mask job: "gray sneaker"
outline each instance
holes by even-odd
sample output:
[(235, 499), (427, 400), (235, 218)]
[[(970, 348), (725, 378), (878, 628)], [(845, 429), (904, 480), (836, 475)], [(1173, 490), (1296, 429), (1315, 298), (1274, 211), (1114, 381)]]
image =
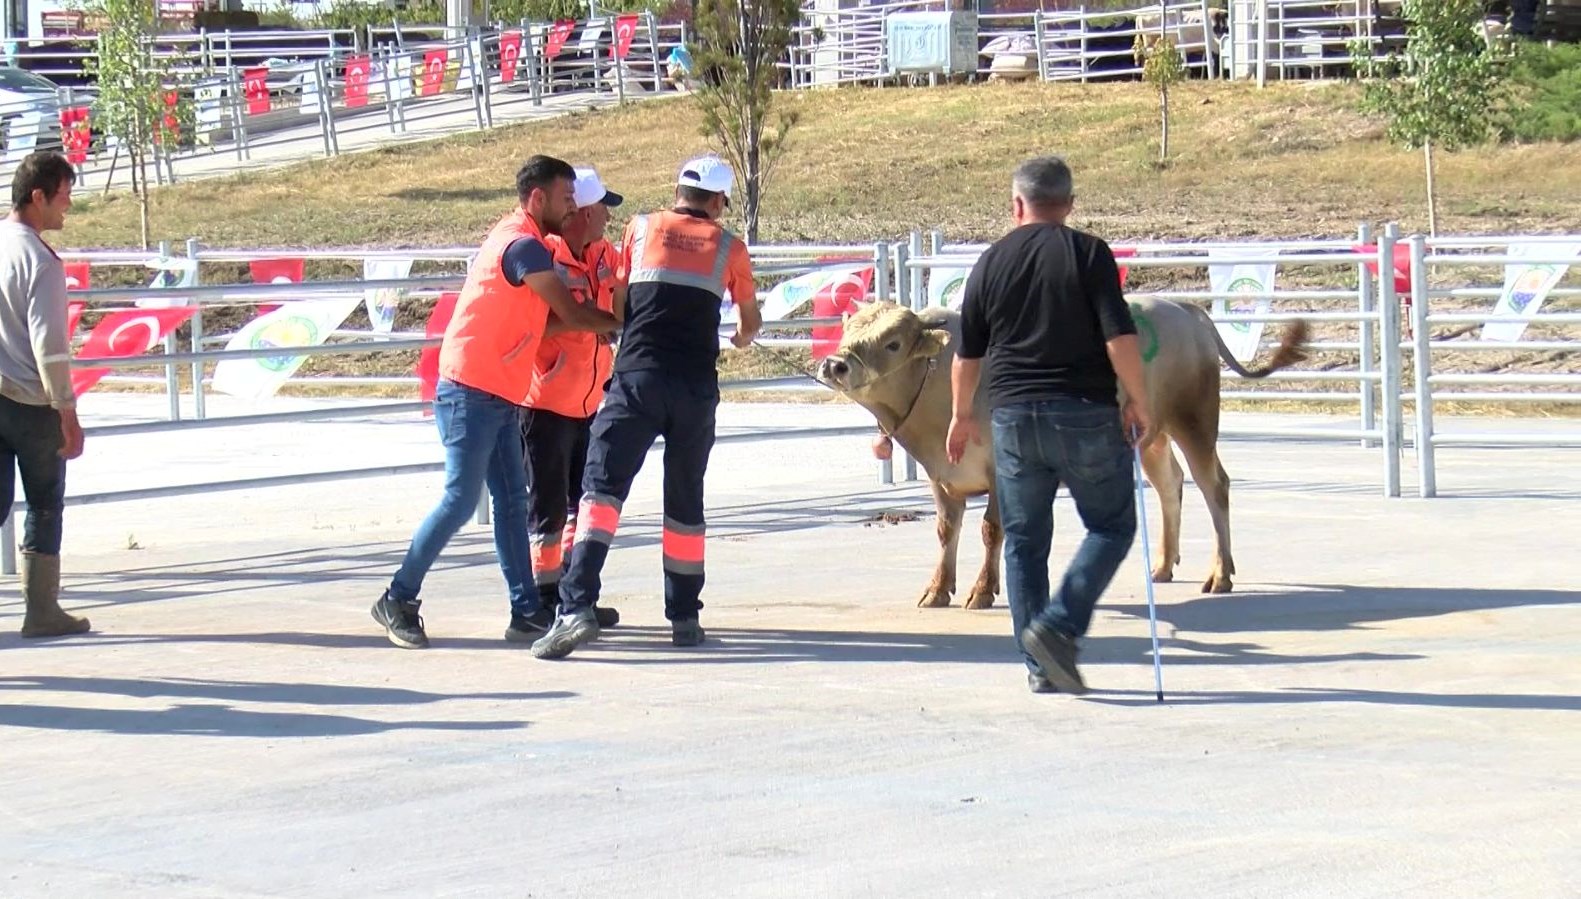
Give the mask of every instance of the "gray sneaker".
[(389, 641), (399, 647), (411, 649), (426, 648), (429, 644), (418, 610), (420, 606), (418, 601), (403, 602), (395, 599), (386, 591), (370, 610), (375, 621), (385, 627)]
[(1034, 621), (1021, 632), (1022, 645), (1037, 662), (1050, 682), (1061, 692), (1077, 695), (1086, 694), (1088, 690), (1076, 665), (1078, 649), (1074, 639), (1058, 632), (1039, 621)]
[(600, 631), (594, 610), (587, 609), (568, 615), (560, 614), (546, 634), (532, 645), (531, 651), (534, 656), (541, 659), (559, 659), (567, 657), (578, 647), (597, 638)]
[(1028, 672), (1027, 679), (1028, 686), (1031, 692), (1036, 693), (1053, 693), (1058, 692), (1057, 688), (1051, 683), (1049, 679), (1039, 672)]

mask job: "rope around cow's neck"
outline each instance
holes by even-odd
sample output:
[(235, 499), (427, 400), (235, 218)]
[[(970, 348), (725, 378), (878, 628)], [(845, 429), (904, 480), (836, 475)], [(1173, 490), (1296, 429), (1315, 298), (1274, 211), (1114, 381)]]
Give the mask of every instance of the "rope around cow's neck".
[[(937, 370), (937, 356), (928, 357), (926, 368), (915, 392), (905, 412), (893, 428), (885, 428), (882, 421), (878, 422), (879, 431), (890, 440), (907, 423), (914, 412), (930, 376)], [(802, 368), (801, 373), (822, 386), (834, 390), (838, 390), (820, 377), (815, 371)], [(873, 379), (876, 382), (889, 377), (905, 369), (907, 365), (901, 365)], [(752, 345), (765, 349), (770, 349), (754, 338)]]

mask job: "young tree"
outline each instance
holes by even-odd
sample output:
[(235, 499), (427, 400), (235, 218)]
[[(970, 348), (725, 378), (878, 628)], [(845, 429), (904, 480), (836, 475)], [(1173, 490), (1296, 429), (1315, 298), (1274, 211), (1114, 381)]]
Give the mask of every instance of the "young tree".
[(1169, 132), (1169, 93), (1171, 86), (1185, 78), (1186, 74), (1185, 62), (1174, 40), (1162, 30), (1163, 17), (1159, 34), (1138, 34), (1133, 47), (1134, 56), (1143, 68), (1143, 79), (1158, 91), (1160, 101), (1161, 135), (1159, 163), (1161, 167), (1168, 163)]
[(1437, 192), (1434, 165), (1434, 149), (1455, 150), (1484, 142), (1494, 133), (1493, 123), (1500, 94), (1504, 50), (1486, 41), (1481, 28), (1484, 0), (1403, 0), (1403, 15), (1407, 22), (1405, 51), (1378, 62), (1373, 59), (1370, 46), (1360, 42), (1351, 46), (1357, 70), (1365, 81), (1362, 109), (1389, 117), (1388, 137), (1409, 148), (1422, 148), (1424, 155), (1430, 234), (1437, 234)]
[(143, 249), (150, 247), (148, 161), (162, 149), (172, 151), (189, 110), (174, 85), (173, 59), (154, 54), (154, 37), (158, 32), (157, 0), (91, 0), (84, 9), (99, 22), (97, 56), (84, 66), (97, 85), (98, 93), (93, 110), (94, 118), (104, 132), (116, 138), (127, 154), (133, 193), (138, 198)]
[(722, 145), (722, 155), (743, 178), (742, 213), (746, 240), (751, 244), (757, 241), (761, 197), (768, 177), (783, 148), (785, 135), (797, 120), (795, 111), (774, 108), (772, 89), (779, 84), (779, 62), (792, 41), (792, 28), (802, 20), (799, 0), (698, 0), (695, 7), (695, 42), (691, 48), (699, 77), (694, 94), (704, 116), (704, 133)]

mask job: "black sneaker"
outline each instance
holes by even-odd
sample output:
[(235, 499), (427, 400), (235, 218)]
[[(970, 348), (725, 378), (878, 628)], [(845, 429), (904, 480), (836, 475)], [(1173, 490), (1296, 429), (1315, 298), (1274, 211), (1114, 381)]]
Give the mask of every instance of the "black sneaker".
[(1088, 690), (1076, 666), (1078, 648), (1073, 638), (1059, 633), (1038, 621), (1034, 621), (1021, 632), (1022, 647), (1038, 662), (1049, 681), (1061, 692), (1077, 695), (1085, 694)]
[(705, 633), (697, 618), (683, 619), (672, 622), (672, 641), (675, 646), (682, 647), (691, 647), (699, 645), (705, 642)]
[(617, 609), (595, 606), (594, 610), (598, 624), (601, 629), (606, 628), (611, 628), (617, 625), (620, 619), (620, 615)]
[(531, 653), (539, 659), (559, 659), (567, 657), (578, 647), (597, 638), (599, 634), (599, 626), (595, 615), (591, 609), (569, 615), (560, 615), (546, 633), (532, 645)]
[(548, 631), (555, 621), (555, 613), (549, 609), (541, 608), (530, 616), (523, 616), (513, 612), (509, 625), (504, 634), (505, 639), (510, 642), (521, 643), (531, 643)]
[(1046, 676), (1039, 672), (1029, 672), (1027, 676), (1027, 681), (1029, 689), (1034, 693), (1054, 693), (1059, 691), (1057, 689)]
[(395, 646), (412, 649), (426, 648), (429, 644), (418, 609), (420, 605), (419, 601), (402, 602), (391, 597), (387, 590), (371, 609), (372, 618), (387, 629), (387, 637)]

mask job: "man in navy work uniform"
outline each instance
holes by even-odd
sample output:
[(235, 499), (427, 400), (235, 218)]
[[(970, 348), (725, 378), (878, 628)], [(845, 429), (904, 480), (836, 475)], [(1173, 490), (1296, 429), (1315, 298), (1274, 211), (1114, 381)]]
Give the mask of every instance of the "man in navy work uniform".
[(664, 436), (663, 557), (666, 614), (676, 646), (696, 646), (705, 639), (698, 616), (704, 579), (704, 478), (715, 435), (715, 416), (719, 398), (716, 367), (722, 302), (727, 293), (738, 308), (739, 324), (731, 342), (738, 347), (750, 345), (761, 326), (750, 259), (745, 244), (717, 223), (728, 205), (734, 177), (729, 165), (715, 157), (700, 157), (681, 167), (673, 210), (634, 217), (628, 224), (618, 256), (616, 277), (626, 288), (623, 331), (606, 399), (593, 424), (568, 572), (561, 582), (559, 618), (531, 650), (538, 658), (561, 659), (600, 633), (593, 609), (601, 587), (600, 576), (629, 490), (657, 436)]
[[(972, 403), (987, 356), (997, 494), (1005, 536), (1005, 573), (1015, 635), (1025, 657), (1032, 691), (1082, 693), (1087, 690), (1077, 668), (1077, 639), (1087, 632), (1095, 605), (1132, 545), (1136, 527), (1133, 468), (1128, 433), (1146, 436), (1151, 426), (1135, 324), (1123, 296), (1114, 254), (1103, 240), (1064, 225), (1074, 202), (1070, 169), (1056, 156), (1025, 161), (1013, 175), (1013, 230), (983, 253), (968, 279), (962, 306), (962, 338), (952, 372), (953, 414), (946, 445), (950, 461), (959, 462), (968, 440), (977, 440)], [(1050, 597), (1048, 561), (1053, 529), (1052, 506), (1061, 483), (1069, 489), (1087, 533), (1057, 592)], [(1127, 395), (1125, 408), (1119, 409), (1117, 379)]]

